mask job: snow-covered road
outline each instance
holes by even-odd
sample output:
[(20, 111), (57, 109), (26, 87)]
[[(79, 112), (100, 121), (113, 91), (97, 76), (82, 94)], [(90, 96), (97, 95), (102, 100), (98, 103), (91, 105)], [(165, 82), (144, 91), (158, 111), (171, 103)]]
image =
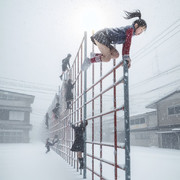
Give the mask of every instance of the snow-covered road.
[(53, 151), (52, 150), (47, 154), (45, 153), (46, 149), (43, 143), (30, 143), (28, 144), (0, 144), (0, 180), (77, 180), (84, 179), (80, 175), (59, 156)]
[[(58, 155), (52, 150), (47, 154), (45, 153), (46, 149), (43, 143), (30, 143), (28, 144), (0, 144), (0, 180), (81, 180), (84, 178), (79, 173), (68, 164)], [(180, 150), (162, 149), (154, 147), (150, 148), (142, 147), (131, 147), (131, 180), (180, 180)], [(109, 180), (114, 180), (114, 169), (111, 167), (103, 165), (103, 175)], [(107, 148), (103, 150), (103, 158), (113, 161), (114, 153), (113, 149)], [(123, 160), (124, 153), (118, 151), (118, 162), (120, 165)], [(118, 173), (118, 180), (124, 180), (124, 172), (122, 173)], [(90, 171), (87, 171), (87, 180), (92, 180)], [(95, 167), (96, 172), (100, 171), (99, 170), (99, 164), (96, 162)], [(91, 167), (91, 160), (88, 160), (88, 166)], [(99, 148), (95, 149), (98, 157)], [(95, 179), (98, 179), (95, 175)], [(91, 149), (89, 146), (89, 151)]]

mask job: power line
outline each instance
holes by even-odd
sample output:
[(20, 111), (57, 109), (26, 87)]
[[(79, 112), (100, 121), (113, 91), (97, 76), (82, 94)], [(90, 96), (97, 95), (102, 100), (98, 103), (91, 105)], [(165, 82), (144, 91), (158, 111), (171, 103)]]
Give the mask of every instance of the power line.
[(158, 74), (154, 76), (149, 78), (137, 83), (130, 85), (130, 88), (134, 88), (138, 86), (143, 85), (149, 82), (150, 81), (151, 81), (164, 75), (168, 75), (166, 73), (170, 72), (168, 73), (172, 72), (171, 73), (175, 71), (179, 71), (180, 70), (179, 67), (180, 69), (180, 64), (178, 65), (177, 65), (169, 69)]
[(16, 82), (26, 83), (39, 85), (51, 87), (55, 86), (54, 87), (56, 86), (48, 84), (39, 83), (31, 82), (20, 80), (8, 78), (0, 76), (0, 79), (4, 79), (12, 81), (18, 81)]
[[(141, 57), (143, 57), (150, 53), (152, 50), (158, 47), (178, 33), (179, 33), (180, 30), (179, 30), (175, 33), (167, 38), (166, 37), (168, 36), (167, 35), (168, 35), (172, 33), (172, 31), (176, 30), (180, 25), (177, 25), (177, 26), (172, 29), (173, 30), (167, 31), (167, 29), (171, 29), (169, 28), (168, 28), (159, 34), (158, 37), (160, 39), (157, 39), (153, 41), (152, 41), (146, 45), (141, 50), (137, 51), (133, 57), (134, 58), (136, 58), (140, 56)], [(178, 22), (179, 22), (179, 18), (177, 21), (170, 26), (168, 27), (171, 27)], [(140, 60), (137, 60), (132, 63), (136, 63)], [(164, 34), (165, 32), (165, 35), (162, 36), (162, 34)], [(166, 39), (164, 40), (163, 40), (165, 37)], [(158, 45), (155, 44), (159, 43)], [(155, 47), (152, 46), (156, 45)], [(160, 42), (162, 40), (164, 41)], [(145, 53), (147, 54), (144, 54)]]
[(52, 91), (52, 92), (57, 91), (55, 89), (42, 87), (38, 86), (40, 87), (36, 86), (33, 85), (32, 87), (32, 85), (24, 84), (13, 82), (9, 82), (0, 80), (2, 86), (3, 85), (11, 86), (15, 87), (13, 86), (19, 87), (20, 86), (24, 88), (28, 88), (39, 89), (37, 90), (41, 89), (39, 90)]
[(175, 35), (180, 32), (180, 30), (178, 31), (166, 39), (159, 44), (155, 46), (157, 47), (150, 47), (152, 48), (143, 55), (139, 55), (137, 56), (134, 58), (138, 58), (136, 57), (140, 56), (141, 58), (141, 59), (135, 61), (133, 62), (136, 63), (138, 62), (143, 59), (142, 58), (143, 57), (150, 53), (151, 51), (158, 47), (171, 38)]
[[(175, 71), (179, 71), (180, 69), (180, 64), (178, 65), (166, 70), (167, 71), (164, 71), (154, 76), (149, 78), (137, 83), (130, 85), (130, 89), (133, 89), (137, 87), (137, 86), (141, 86), (144, 85), (149, 82), (164, 75), (167, 75), (167, 73), (173, 73)], [(111, 98), (114, 96), (112, 95), (107, 95), (109, 94), (104, 95), (103, 93), (103, 98)], [(118, 97), (123, 97), (123, 95), (121, 96), (115, 96)]]
[(55, 93), (49, 93), (41, 91), (36, 91), (31, 89), (29, 90), (21, 89), (17, 88), (7, 87), (0, 86), (1, 89), (10, 90), (8, 89), (13, 90), (19, 91), (26, 92), (38, 93), (42, 94), (51, 95), (49, 94), (53, 95)]
[[(142, 96), (143, 94), (147, 94), (152, 92), (164, 88), (164, 87), (168, 87), (168, 86), (177, 85), (178, 84), (179, 85), (180, 82), (180, 79), (177, 80), (172, 82), (161, 86), (163, 86), (158, 87), (151, 90), (145, 92), (139, 93), (138, 94), (132, 94), (131, 96), (136, 96), (139, 95), (139, 96)], [(178, 87), (179, 87), (179, 86)]]
[[(150, 45), (150, 47), (154, 44), (160, 40), (175, 29), (180, 25), (178, 25), (174, 28), (172, 30), (168, 31), (166, 30), (170, 29), (179, 22), (180, 19), (177, 20), (169, 26), (162, 32), (155, 37), (153, 38), (156, 40), (152, 40), (147, 44), (143, 47), (144, 48), (139, 50), (134, 54), (138, 55), (137, 54), (141, 53), (141, 50), (143, 53), (144, 49), (147, 49)], [(161, 38), (162, 35), (164, 36), (162, 37)], [(166, 34), (164, 35), (162, 34)]]

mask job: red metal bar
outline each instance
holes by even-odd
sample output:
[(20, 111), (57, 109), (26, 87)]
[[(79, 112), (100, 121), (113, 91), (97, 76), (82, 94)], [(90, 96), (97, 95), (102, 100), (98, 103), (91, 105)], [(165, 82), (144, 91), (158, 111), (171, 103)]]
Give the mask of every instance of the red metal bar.
[[(116, 69), (124, 64), (123, 63), (122, 61), (120, 62), (119, 62), (116, 66), (103, 76), (95, 83), (90, 87), (86, 90), (86, 93), (89, 91), (95, 86), (99, 83), (100, 83), (101, 80), (103, 80), (112, 73), (114, 69)], [(82, 93), (79, 97), (78, 96), (76, 100), (82, 96), (84, 95)], [(81, 72), (77, 75), (79, 76), (82, 72)]]
[[(101, 162), (107, 163), (108, 164), (112, 166), (115, 166), (114, 163), (111, 162), (103, 159), (101, 158), (95, 157), (94, 155), (94, 159), (99, 160)], [(125, 166), (123, 165), (117, 165), (116, 164), (117, 168), (124, 170), (125, 170)], [(87, 153), (86, 155), (90, 157), (92, 157), (92, 155)]]
[(86, 120), (89, 120), (93, 118), (97, 118), (108, 114), (112, 113), (116, 111), (123, 110), (124, 108), (124, 106), (123, 106), (121, 107), (120, 107), (110, 111), (97, 115), (96, 115), (92, 117), (87, 118)]
[[(88, 170), (92, 172), (93, 176), (95, 175), (99, 177), (100, 177), (100, 174), (87, 167)], [(104, 177), (102, 177), (103, 180), (108, 180)]]
[(86, 102), (86, 104), (88, 104), (93, 100), (97, 98), (111, 89), (115, 86), (116, 86), (121, 83), (123, 82), (123, 78), (119, 80), (119, 81), (107, 88), (96, 96), (95, 95), (94, 99), (92, 99)]
[(116, 66), (103, 76), (101, 77), (100, 78), (97, 82), (90, 87), (88, 88), (86, 92), (87, 92), (92, 89), (93, 86), (95, 86), (103, 80), (115, 70), (113, 69), (116, 69), (124, 64), (123, 63), (122, 61), (120, 62), (116, 65)]
[[(121, 79), (114, 84), (109, 87), (100, 93), (92, 99), (86, 102), (86, 105), (90, 103), (92, 101), (99, 97), (100, 95), (105, 93), (111, 89), (115, 86), (120, 85), (118, 84), (123, 83), (123, 78)], [(81, 108), (85, 105), (82, 106), (78, 108)], [(77, 110), (77, 109), (76, 108), (76, 110)]]
[[(78, 160), (76, 155), (72, 151), (70, 154), (70, 147), (72, 144), (74, 137), (74, 133), (73, 129), (69, 127), (67, 123), (70, 119), (73, 124), (76, 124), (82, 121), (83, 119), (83, 108), (87, 106), (89, 110), (92, 109), (90, 117), (84, 117), (86, 120), (91, 121), (92, 125), (92, 129), (91, 130), (92, 134), (92, 138), (90, 141), (86, 141), (92, 148), (92, 154), (85, 154), (92, 159), (92, 166), (86, 168), (92, 172), (92, 180), (97, 176), (101, 179), (107, 179), (103, 175), (103, 164), (105, 163), (114, 167), (114, 179), (117, 180), (118, 178), (118, 169), (125, 170), (125, 166), (117, 164), (117, 152), (118, 148), (125, 149), (125, 144), (117, 144), (117, 111), (124, 110), (124, 105), (117, 107), (116, 98), (117, 93), (116, 90), (118, 85), (123, 82), (124, 79), (122, 78), (117, 81), (116, 78), (116, 70), (123, 64), (122, 61), (117, 64), (117, 66), (115, 60), (113, 60), (113, 68), (108, 72), (104, 75), (102, 75), (102, 62), (100, 65), (100, 75), (99, 80), (95, 81), (95, 72), (94, 63), (92, 66), (92, 84), (87, 90), (83, 91), (83, 79), (84, 75), (81, 70), (81, 66), (83, 59), (83, 49), (84, 37), (79, 48), (75, 59), (72, 65), (71, 72), (73, 76), (73, 82), (75, 82), (74, 91), (74, 99), (72, 103), (72, 110), (67, 112), (62, 112), (58, 123), (54, 119), (51, 124), (51, 130), (50, 134), (53, 135), (59, 132), (63, 132), (64, 136), (62, 140), (60, 145), (53, 149), (59, 154), (67, 161), (72, 164), (74, 164), (74, 168), (78, 169)], [(103, 143), (103, 117), (112, 113), (112, 118), (114, 125), (114, 142), (111, 144)], [(113, 91), (113, 103), (114, 109), (103, 113), (103, 94), (112, 89)], [(114, 159), (112, 162), (108, 160), (103, 159), (103, 147), (107, 147), (105, 146), (114, 148)], [(104, 79), (110, 75), (111, 73), (113, 77), (113, 84), (103, 89), (102, 83)], [(99, 124), (100, 128), (99, 141), (95, 143), (95, 135), (94, 137), (95, 131), (95, 123), (98, 119), (99, 117)], [(99, 105), (100, 109), (99, 114), (95, 112), (95, 100), (99, 97)], [(90, 99), (83, 104), (83, 97), (85, 93), (91, 95), (91, 99)], [(95, 160), (97, 160), (100, 165), (100, 170), (98, 174), (95, 170)], [(99, 153), (99, 157), (95, 157), (95, 145), (98, 145), (100, 149)], [(95, 87), (99, 84), (100, 88), (100, 92), (95, 95)], [(94, 45), (92, 45), (92, 52), (94, 52)], [(92, 90), (92, 95), (90, 94), (90, 90)]]
[[(100, 82), (100, 114), (102, 114), (102, 79)], [(102, 131), (103, 131), (102, 124), (102, 116), (100, 116), (100, 143), (102, 143)], [(102, 180), (102, 162), (100, 159), (100, 179)], [(100, 77), (102, 77), (102, 61), (100, 64)], [(102, 160), (102, 144), (100, 146), (100, 157)]]
[[(103, 143), (93, 142), (87, 141), (85, 142), (89, 144), (100, 145), (110, 147), (114, 147), (114, 145), (110, 144)], [(117, 148), (125, 149), (125, 144), (123, 143), (119, 144), (121, 145), (117, 145)]]

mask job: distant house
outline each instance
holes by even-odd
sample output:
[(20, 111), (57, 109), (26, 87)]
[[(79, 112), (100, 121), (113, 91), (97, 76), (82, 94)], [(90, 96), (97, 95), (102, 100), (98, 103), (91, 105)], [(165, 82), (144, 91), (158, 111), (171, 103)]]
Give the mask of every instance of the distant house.
[[(155, 109), (154, 111), (140, 114), (131, 116), (130, 118), (131, 140), (131, 145), (140, 146), (147, 146), (145, 147), (154, 146), (165, 148), (180, 149), (180, 91), (179, 90), (173, 92), (162, 98), (154, 102), (147, 106), (145, 107), (148, 108)], [(124, 126), (123, 122), (124, 120), (122, 117), (120, 120), (120, 126), (118, 129), (118, 136), (121, 142), (125, 141), (124, 140)]]
[[(153, 112), (148, 112), (131, 116), (130, 119), (130, 130), (131, 128), (130, 137), (130, 141), (131, 145), (140, 146), (158, 146), (158, 135), (155, 133), (158, 131), (157, 122), (157, 116), (156, 111), (151, 111)], [(120, 122), (121, 126), (118, 129), (118, 136), (120, 140), (120, 142), (124, 142), (124, 119), (122, 118), (121, 117)]]
[(2, 90), (0, 90), (0, 143), (16, 143), (25, 142), (25, 143), (29, 142), (29, 132), (32, 128), (32, 126), (30, 123), (30, 119), (31, 105), (34, 101), (34, 96), (30, 95), (13, 92)]
[(168, 148), (180, 149), (180, 90), (177, 90), (160, 99), (155, 102), (154, 102), (147, 106), (147, 108), (149, 108), (156, 109), (157, 113), (157, 121), (158, 133), (157, 131), (159, 142), (159, 147)]

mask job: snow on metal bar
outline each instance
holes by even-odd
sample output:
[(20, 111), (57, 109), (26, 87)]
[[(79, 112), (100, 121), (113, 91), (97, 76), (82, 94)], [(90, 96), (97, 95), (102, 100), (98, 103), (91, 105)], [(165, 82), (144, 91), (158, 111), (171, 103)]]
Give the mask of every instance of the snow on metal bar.
[(96, 99), (100, 96), (102, 95), (111, 89), (115, 86), (120, 85), (118, 84), (123, 83), (123, 78), (121, 78), (121, 79), (112, 85), (107, 88), (96, 96), (87, 102), (85, 103), (88, 104), (92, 101)]
[(109, 180), (105, 178), (106, 177), (100, 176), (100, 174), (94, 171), (88, 167), (87, 168), (90, 172), (91, 170), (91, 172), (99, 177), (100, 177), (104, 180)]
[(115, 68), (112, 69), (107, 73), (99, 79), (99, 80), (86, 90), (86, 93), (99, 83), (109, 75), (113, 72), (113, 70), (118, 68), (119, 67), (123, 64), (123, 61), (119, 62), (116, 66), (113, 67)]
[[(111, 147), (115, 147), (114, 146), (113, 144), (101, 143), (93, 141), (94, 142), (86, 141), (86, 143), (91, 144), (99, 145)], [(120, 144), (116, 146), (119, 148), (124, 149), (125, 147), (125, 143), (120, 143)]]
[[(100, 161), (110, 165), (113, 166), (115, 166), (115, 164), (113, 162), (105, 160), (106, 159), (99, 158), (95, 156), (93, 156), (93, 158)], [(117, 165), (118, 168), (120, 169), (125, 170), (125, 165)], [(90, 157), (92, 157), (92, 155), (87, 153), (86, 155)]]
[[(86, 140), (86, 132), (84, 135), (85, 146), (84, 153), (84, 159), (85, 167), (83, 170), (83, 178), (86, 178), (86, 169), (92, 173), (91, 179), (94, 180), (94, 174), (97, 180), (98, 176), (100, 180), (110, 179), (104, 176), (104, 163), (112, 166), (114, 170), (112, 176), (116, 180), (118, 179), (118, 170), (125, 170), (126, 176), (126, 180), (130, 180), (130, 159), (129, 152), (130, 154), (129, 141), (129, 134), (130, 132), (128, 126), (129, 121), (128, 116), (129, 109), (128, 104), (128, 69), (126, 65), (124, 75), (120, 79), (116, 80), (118, 74), (116, 72), (120, 66), (124, 66), (123, 61), (119, 61), (117, 65), (115, 60), (112, 61), (114, 67), (103, 75), (102, 66), (100, 62), (99, 77), (95, 77), (95, 64), (92, 64), (92, 81), (87, 77), (85, 77), (89, 75), (85, 72), (81, 71), (82, 62), (87, 55), (87, 51), (86, 32), (80, 45), (76, 56), (72, 64), (72, 66), (66, 73), (66, 79), (71, 78), (73, 82), (75, 82), (73, 93), (72, 110), (66, 110), (65, 89), (65, 83), (62, 84), (62, 88), (59, 92), (60, 101), (59, 101), (61, 105), (58, 120), (51, 117), (51, 121), (49, 125), (48, 133), (51, 138), (57, 134), (62, 138), (59, 138), (59, 143), (53, 147), (54, 151), (67, 161), (71, 165), (79, 171), (77, 154), (75, 152), (69, 151), (75, 138), (73, 129), (68, 125), (68, 121), (76, 125), (81, 122), (87, 120), (91, 125), (89, 128), (91, 127), (90, 132), (92, 135), (91, 139)], [(110, 143), (104, 143), (104, 133), (103, 116), (110, 115), (108, 114), (112, 114), (112, 122), (113, 136), (114, 140)], [(125, 118), (125, 143), (120, 143), (118, 140), (118, 119), (117, 113), (122, 110), (124, 110)], [(113, 108), (105, 112), (102, 105), (105, 101), (102, 95), (111, 90), (112, 90), (114, 94), (112, 98)], [(119, 107), (116, 107), (116, 103), (118, 100), (116, 96), (123, 92), (117, 91), (117, 86), (123, 82), (124, 87), (124, 100), (124, 104)], [(103, 159), (104, 155), (104, 148), (110, 148), (114, 150), (114, 154), (113, 162), (109, 159)], [(119, 157), (118, 152), (120, 151), (125, 152), (126, 161), (125, 165), (121, 165), (117, 163)], [(109, 75), (113, 75), (113, 80), (112, 84), (107, 87), (103, 87), (102, 85), (104, 81)], [(86, 167), (86, 156), (91, 159), (92, 164), (91, 167)], [(91, 154), (86, 153), (86, 145), (92, 148)], [(98, 85), (100, 91), (95, 96), (95, 89)], [(99, 170), (95, 169), (95, 164), (98, 160), (99, 166)], [(99, 130), (98, 139), (97, 141), (95, 133)], [(90, 115), (92, 117), (86, 117), (86, 107), (88, 110), (88, 116)], [(94, 130), (97, 122), (99, 129)], [(95, 150), (95, 146), (99, 146), (99, 151)], [(98, 108), (96, 107), (95, 100), (98, 102)], [(88, 100), (87, 102), (86, 97), (88, 93)], [(94, 53), (94, 44), (92, 50)], [(52, 114), (51, 109), (50, 107), (50, 114)], [(87, 89), (87, 81), (89, 86)], [(98, 79), (96, 82), (93, 80)], [(99, 156), (97, 158), (97, 152)]]
[(86, 120), (88, 120), (100, 117), (106, 115), (110, 114), (116, 111), (123, 110), (124, 108), (124, 106), (122, 106), (120, 107), (104, 113), (101, 113), (97, 115), (90, 117), (86, 118)]

